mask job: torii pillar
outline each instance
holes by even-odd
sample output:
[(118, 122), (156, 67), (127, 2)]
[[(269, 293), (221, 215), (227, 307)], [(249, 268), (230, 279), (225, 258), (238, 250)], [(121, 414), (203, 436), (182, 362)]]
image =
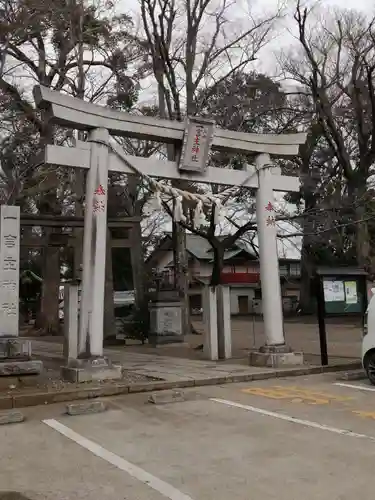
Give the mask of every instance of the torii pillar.
[(277, 231), (274, 204), (274, 196), (272, 184), (272, 168), (266, 168), (271, 164), (270, 155), (262, 154), (256, 157), (256, 166), (259, 184), (256, 200), (256, 215), (259, 249), (259, 253), (264, 331), (266, 342), (258, 351), (250, 353), (250, 364), (258, 366), (269, 366), (273, 367), (285, 365), (303, 365), (303, 354), (292, 351), (285, 341), (282, 305), (282, 299), (279, 268), (279, 261), (277, 247)]

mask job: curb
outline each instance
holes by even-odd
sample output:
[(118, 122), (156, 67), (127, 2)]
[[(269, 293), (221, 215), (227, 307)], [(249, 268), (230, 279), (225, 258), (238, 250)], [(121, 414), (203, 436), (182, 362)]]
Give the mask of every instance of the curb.
[(104, 387), (67, 389), (67, 390), (51, 392), (38, 392), (23, 394), (0, 396), (0, 409), (5, 410), (57, 403), (122, 395), (175, 389), (232, 383), (246, 382), (278, 378), (292, 377), (351, 370), (355, 370), (361, 368), (361, 362), (349, 362), (344, 364), (329, 366), (319, 366), (294, 368), (246, 374), (232, 375), (224, 377), (215, 377), (180, 380), (176, 381), (157, 381), (143, 382), (131, 384), (123, 384), (116, 382), (109, 386)]

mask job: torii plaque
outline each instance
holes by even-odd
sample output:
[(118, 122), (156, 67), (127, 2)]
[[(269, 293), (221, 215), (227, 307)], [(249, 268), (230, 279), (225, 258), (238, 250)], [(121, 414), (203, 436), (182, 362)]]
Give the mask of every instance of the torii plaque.
[[(107, 190), (108, 170), (131, 175), (135, 173), (129, 164), (147, 176), (170, 179), (186, 179), (192, 181), (253, 188), (257, 189), (257, 224), (260, 246), (260, 259), (264, 322), (267, 349), (282, 350), (285, 345), (276, 237), (276, 232), (273, 191), (289, 192), (300, 191), (300, 178), (281, 175), (280, 169), (271, 167), (271, 156), (294, 156), (298, 154), (299, 146), (305, 142), (306, 134), (251, 134), (218, 129), (209, 138), (212, 149), (257, 154), (254, 171), (257, 175), (249, 176), (249, 171), (230, 170), (212, 167), (192, 169), (190, 164), (179, 165), (175, 162), (151, 158), (127, 156), (116, 145), (109, 146), (110, 135), (152, 140), (180, 145), (190, 139), (186, 137), (184, 123), (134, 115), (109, 109), (38, 86), (34, 88), (34, 96), (38, 106), (48, 111), (52, 123), (90, 132), (88, 142), (77, 141), (73, 148), (50, 145), (46, 147), (42, 162), (46, 164), (88, 169), (84, 235), (83, 270), (83, 290), (80, 326), (80, 351), (84, 351), (88, 337), (92, 356), (103, 357), (103, 319)], [(217, 353), (212, 353), (212, 359), (217, 358)], [(194, 119), (195, 124), (200, 120)]]

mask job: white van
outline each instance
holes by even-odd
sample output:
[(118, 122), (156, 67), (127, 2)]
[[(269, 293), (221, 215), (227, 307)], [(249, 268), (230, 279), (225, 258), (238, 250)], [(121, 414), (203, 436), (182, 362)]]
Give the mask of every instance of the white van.
[(375, 287), (371, 291), (372, 296), (369, 302), (367, 310), (365, 315), (364, 322), (362, 345), (362, 363), (368, 377), (371, 383), (375, 386)]

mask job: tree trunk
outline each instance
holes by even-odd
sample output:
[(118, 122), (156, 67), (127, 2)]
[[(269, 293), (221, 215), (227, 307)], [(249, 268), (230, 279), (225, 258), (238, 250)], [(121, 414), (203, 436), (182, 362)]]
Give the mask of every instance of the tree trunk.
[(115, 312), (114, 307), (113, 275), (112, 262), (112, 240), (111, 235), (109, 230), (107, 230), (106, 257), (105, 282), (104, 315), (104, 326), (103, 324), (104, 339), (109, 338), (115, 338), (116, 336)]
[(367, 190), (366, 181), (365, 177), (361, 177), (358, 174), (348, 181), (348, 190), (349, 198), (354, 208), (353, 212), (356, 256), (357, 265), (367, 270), (370, 262), (370, 255), (369, 238), (368, 223), (366, 220), (366, 212)]
[[(75, 228), (73, 233), (75, 240), (74, 252), (73, 267), (73, 279), (80, 279), (82, 272), (83, 242), (83, 228)], [(83, 205), (84, 191), (84, 172), (80, 169), (76, 169), (75, 173), (74, 171), (75, 193), (77, 198), (75, 201), (75, 217), (83, 217), (84, 215)]]
[[(182, 303), (182, 332), (184, 336), (189, 334), (192, 329), (190, 322), (188, 287), (189, 289), (188, 276), (188, 267), (186, 247), (186, 230), (179, 224), (173, 221), (172, 228), (172, 238), (174, 243), (173, 247), (174, 261), (175, 285)], [(158, 86), (159, 114), (161, 118), (167, 118), (166, 113), (166, 105), (165, 96), (163, 90), (164, 85), (163, 81), (164, 75), (162, 66), (159, 63), (157, 76)], [(176, 161), (179, 152), (177, 151), (175, 146), (171, 145), (167, 145), (167, 157), (169, 161)], [(172, 185), (182, 189), (181, 183), (176, 180)], [(171, 115), (168, 119), (172, 119)]]
[(301, 253), (301, 270), (300, 293), (300, 306), (303, 313), (308, 314), (312, 313), (314, 309), (313, 300), (312, 287), (311, 282), (315, 264), (314, 249), (313, 251), (315, 226), (312, 214), (316, 206), (316, 199), (315, 195), (316, 183), (316, 179), (314, 179), (314, 171), (311, 165), (311, 157), (321, 136), (322, 132), (320, 123), (313, 123), (311, 127), (305, 143), (300, 149), (300, 154), (302, 162), (301, 166), (302, 192), (305, 205), (303, 224), (303, 237)]
[(188, 286), (188, 268), (186, 248), (186, 231), (177, 223), (173, 221), (173, 229), (172, 233), (174, 253), (173, 252), (175, 276), (175, 286), (178, 292), (178, 294), (182, 303), (182, 331), (184, 336), (188, 334), (190, 330), (189, 315)]
[[(80, 1), (79, 8), (78, 45), (77, 48), (78, 75), (77, 90), (77, 98), (84, 100), (85, 92), (85, 85), (86, 77), (84, 69), (84, 56), (83, 27), (84, 15), (83, 8), (84, 4)], [(75, 216), (80, 217), (84, 217), (83, 203), (84, 199), (85, 173), (82, 169), (75, 169), (74, 174), (74, 189), (76, 197), (75, 204)], [(81, 279), (81, 266), (83, 262), (83, 234), (84, 232), (82, 228), (76, 228), (74, 231), (76, 242), (74, 249), (73, 274), (74, 279)], [(84, 142), (85, 136), (85, 132), (81, 131), (77, 131), (77, 139)], [(72, 8), (77, 8), (76, 2)], [(74, 37), (73, 31), (70, 36)]]
[(220, 244), (217, 246), (212, 246), (213, 250), (214, 258), (212, 272), (211, 277), (210, 286), (215, 288), (217, 292), (216, 294), (217, 298), (217, 315), (218, 321), (217, 328), (218, 350), (218, 355), (219, 359), (225, 359), (225, 338), (224, 323), (225, 323), (223, 315), (224, 315), (224, 310), (222, 290), (221, 281), (222, 283), (222, 274), (224, 263), (224, 250)]
[[(39, 316), (38, 326), (43, 329), (45, 334), (57, 334), (59, 331), (59, 296), (60, 274), (60, 254), (59, 247), (48, 246), (44, 248), (42, 278), (43, 278), (41, 304)], [(47, 172), (47, 183), (51, 186), (51, 190), (42, 197), (38, 205), (39, 211), (42, 215), (46, 213), (56, 215), (61, 214), (61, 206), (58, 199), (57, 193), (57, 189), (59, 182), (56, 171), (52, 170)], [(42, 148), (54, 142), (54, 130), (52, 126), (45, 126), (41, 138), (41, 144)], [(45, 229), (48, 243), (53, 232), (61, 232), (61, 229)], [(42, 112), (42, 123), (48, 124), (49, 117), (47, 112)]]
[[(368, 227), (368, 222), (363, 220), (366, 216), (366, 208), (361, 204), (355, 208), (355, 215), (356, 221), (362, 221), (356, 223), (356, 248), (357, 262), (358, 266), (367, 270), (370, 262), (369, 234)], [(357, 200), (361, 200), (362, 192), (360, 189), (361, 193), (360, 192), (357, 197)]]
[(305, 193), (305, 212), (307, 215), (303, 220), (303, 237), (301, 253), (301, 270), (300, 293), (300, 306), (304, 314), (311, 314), (314, 308), (313, 301), (313, 297), (311, 285), (312, 276), (314, 271), (315, 261), (313, 253), (313, 246), (314, 222), (311, 215), (308, 215), (315, 206), (314, 197), (311, 192), (309, 193)]
[(59, 296), (60, 274), (60, 251), (59, 247), (53, 246), (48, 246), (43, 249), (43, 279), (41, 305), (37, 326), (43, 329), (44, 334), (49, 335), (59, 335)]
[(175, 285), (182, 303), (182, 331), (184, 336), (190, 333), (189, 307), (188, 286), (188, 267), (186, 247), (186, 231), (177, 223), (173, 221), (173, 229), (172, 236), (173, 240), (174, 256)]
[(133, 286), (135, 294), (135, 305), (137, 310), (143, 311), (145, 306), (145, 281), (144, 258), (142, 244), (141, 226), (138, 224), (131, 229), (131, 246), (130, 250), (133, 279)]
[(210, 286), (217, 286), (221, 284), (222, 278), (222, 272), (224, 264), (224, 249), (219, 245), (217, 246), (213, 246), (213, 255), (214, 253), (213, 266), (211, 276)]

